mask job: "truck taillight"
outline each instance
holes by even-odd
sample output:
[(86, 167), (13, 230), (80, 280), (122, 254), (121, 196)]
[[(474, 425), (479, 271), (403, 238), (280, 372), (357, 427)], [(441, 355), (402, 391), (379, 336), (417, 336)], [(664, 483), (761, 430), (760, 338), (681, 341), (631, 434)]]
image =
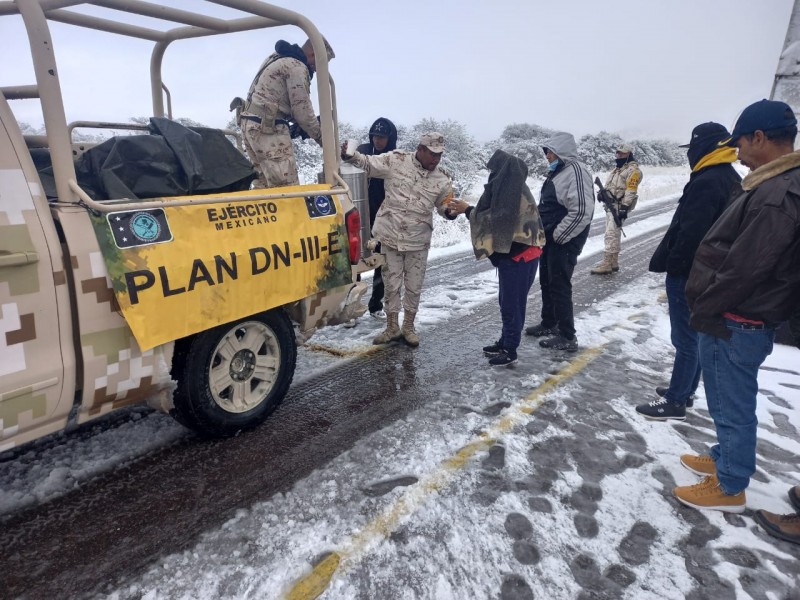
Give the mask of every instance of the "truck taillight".
[(349, 245), (349, 256), (351, 264), (357, 264), (361, 257), (361, 218), (358, 210), (354, 208), (345, 214), (345, 219)]

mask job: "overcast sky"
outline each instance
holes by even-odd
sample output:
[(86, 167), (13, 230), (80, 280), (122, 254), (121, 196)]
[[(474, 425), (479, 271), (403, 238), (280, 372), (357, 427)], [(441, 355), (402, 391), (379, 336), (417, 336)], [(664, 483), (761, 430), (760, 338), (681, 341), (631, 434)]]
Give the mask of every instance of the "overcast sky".
[[(274, 3), (307, 16), (330, 41), (337, 55), (330, 68), (336, 83), (340, 119), (361, 127), (381, 115), (408, 127), (425, 117), (460, 120), (480, 142), (497, 138), (508, 123), (528, 122), (581, 134), (609, 131), (628, 137), (667, 137), (685, 142), (693, 126), (712, 119), (731, 127), (742, 107), (769, 95), (794, 0), (650, 0), (630, 3), (617, 0), (405, 0), (396, 2), (299, 0)], [(152, 43), (53, 23), (52, 30), (68, 119), (126, 121), (133, 116), (150, 116), (149, 60)], [(258, 66), (279, 39), (301, 44), (306, 37), (299, 28), (287, 27), (180, 42), (168, 49), (164, 63), (165, 82), (173, 94), (174, 115), (221, 127), (231, 118), (227, 108), (232, 97), (245, 95)], [(0, 17), (0, 54), (3, 58), (0, 85), (35, 84), (20, 17)], [(224, 17), (236, 16), (235, 11), (197, 0), (165, 0), (164, 4)], [(43, 119), (33, 101), (15, 101), (12, 105), (18, 119), (39, 127)], [(91, 8), (79, 10), (107, 15), (112, 11)], [(134, 17), (129, 21), (153, 26), (152, 21)]]

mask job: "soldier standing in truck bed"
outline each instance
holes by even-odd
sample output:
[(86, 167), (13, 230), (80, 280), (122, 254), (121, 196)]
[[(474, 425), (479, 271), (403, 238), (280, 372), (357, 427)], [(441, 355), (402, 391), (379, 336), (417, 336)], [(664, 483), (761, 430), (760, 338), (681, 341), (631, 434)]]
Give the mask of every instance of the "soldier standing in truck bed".
[[(301, 47), (281, 40), (275, 45), (275, 52), (264, 61), (252, 83), (246, 100), (240, 103), (238, 122), (242, 130), (245, 148), (259, 175), (254, 187), (275, 187), (299, 183), (297, 168), (290, 131), (290, 121), (294, 121), (306, 134), (321, 146), (322, 142), (321, 129), (310, 98), (310, 83), (316, 68), (315, 54), (310, 39)], [(328, 60), (334, 59), (334, 52), (325, 39)]]

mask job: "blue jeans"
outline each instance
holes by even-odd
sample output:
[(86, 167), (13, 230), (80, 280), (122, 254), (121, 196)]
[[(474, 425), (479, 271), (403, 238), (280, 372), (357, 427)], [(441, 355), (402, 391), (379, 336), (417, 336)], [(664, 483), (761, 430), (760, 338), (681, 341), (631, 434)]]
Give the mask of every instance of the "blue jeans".
[(719, 338), (699, 332), (700, 359), (709, 411), (715, 423), (718, 443), (711, 448), (710, 454), (715, 463), (718, 478), (723, 491), (728, 494), (736, 494), (748, 487), (750, 478), (755, 471), (757, 430), (756, 399), (758, 388), (757, 380), (759, 367), (773, 350), (774, 329), (767, 327), (757, 329), (726, 319), (726, 324), (732, 335), (730, 340)]
[(497, 264), (499, 280), (499, 301), (502, 324), (502, 331), (500, 339), (500, 346), (514, 356), (520, 343), (522, 330), (524, 325), (528, 295), (535, 278), (539, 262), (539, 257), (528, 262), (515, 261), (510, 258), (501, 258)]
[(701, 373), (699, 357), (697, 332), (689, 326), (690, 312), (685, 294), (685, 289), (688, 277), (684, 277), (667, 275), (665, 284), (668, 301), (671, 330), (671, 341), (675, 349), (675, 354), (669, 388), (663, 397), (674, 403), (685, 405), (689, 396), (695, 393), (698, 386)]

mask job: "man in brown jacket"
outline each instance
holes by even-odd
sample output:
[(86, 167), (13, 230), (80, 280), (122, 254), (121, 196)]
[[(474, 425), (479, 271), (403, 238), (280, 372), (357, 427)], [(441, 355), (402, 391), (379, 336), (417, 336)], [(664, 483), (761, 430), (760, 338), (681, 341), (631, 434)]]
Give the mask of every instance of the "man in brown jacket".
[(752, 170), (742, 182), (743, 193), (735, 200), (710, 229), (697, 250), (686, 288), (686, 296), (691, 312), (690, 325), (697, 330), (701, 365), (709, 412), (714, 420), (718, 441), (706, 456), (685, 455), (681, 457), (682, 465), (706, 478), (696, 485), (675, 487), (674, 494), (680, 502), (692, 507), (739, 513), (745, 511), (745, 491), (755, 470), (757, 429), (756, 406), (759, 367), (771, 352), (776, 326), (789, 318), (800, 298), (800, 185), (800, 153), (792, 151), (797, 132), (797, 120), (789, 106), (782, 102), (763, 100), (747, 107), (740, 116), (730, 138), (719, 144), (737, 146), (739, 161)]

